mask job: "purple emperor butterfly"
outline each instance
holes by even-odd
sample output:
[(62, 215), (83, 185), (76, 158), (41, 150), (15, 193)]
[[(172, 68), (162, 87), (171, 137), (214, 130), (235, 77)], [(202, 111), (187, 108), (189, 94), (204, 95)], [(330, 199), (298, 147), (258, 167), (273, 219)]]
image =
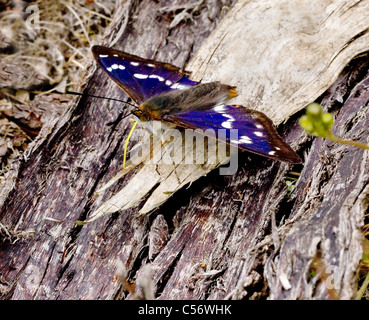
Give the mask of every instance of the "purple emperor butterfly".
[[(143, 58), (102, 46), (92, 46), (92, 52), (97, 62), (103, 69), (138, 106), (133, 112), (141, 121), (158, 120), (186, 128), (205, 130), (212, 129), (216, 132), (223, 132), (218, 138), (241, 149), (277, 160), (293, 163), (300, 163), (301, 159), (284, 141), (278, 134), (271, 120), (264, 114), (255, 110), (239, 105), (228, 105), (226, 102), (237, 95), (235, 87), (215, 82), (206, 83), (202, 84), (189, 79), (189, 73), (173, 65)], [(224, 133), (231, 129), (238, 129), (238, 139), (230, 138), (229, 134)]]

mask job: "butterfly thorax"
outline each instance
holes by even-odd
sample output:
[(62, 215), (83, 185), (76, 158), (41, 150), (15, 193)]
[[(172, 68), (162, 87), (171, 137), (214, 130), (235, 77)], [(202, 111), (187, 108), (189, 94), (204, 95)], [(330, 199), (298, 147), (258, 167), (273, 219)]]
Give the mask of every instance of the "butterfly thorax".
[(214, 107), (214, 105), (224, 104), (226, 101), (238, 95), (235, 88), (231, 86), (222, 84), (219, 82), (209, 82), (211, 83), (200, 84), (190, 88), (181, 90), (175, 90), (154, 96), (148, 99), (134, 111), (134, 114), (139, 117), (141, 121), (156, 120), (163, 120), (163, 116), (191, 110), (207, 110)]

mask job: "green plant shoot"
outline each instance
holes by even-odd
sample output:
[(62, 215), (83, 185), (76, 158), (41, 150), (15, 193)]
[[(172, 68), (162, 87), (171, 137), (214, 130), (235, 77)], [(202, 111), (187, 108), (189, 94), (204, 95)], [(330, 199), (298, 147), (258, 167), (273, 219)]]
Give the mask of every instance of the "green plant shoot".
[(360, 148), (369, 150), (369, 146), (365, 144), (356, 141), (350, 140), (346, 140), (336, 137), (331, 131), (334, 121), (332, 113), (324, 112), (319, 103), (310, 103), (306, 108), (306, 114), (301, 117), (299, 121), (302, 128), (308, 133), (315, 136), (326, 138), (330, 139), (331, 141), (343, 144), (355, 146)]

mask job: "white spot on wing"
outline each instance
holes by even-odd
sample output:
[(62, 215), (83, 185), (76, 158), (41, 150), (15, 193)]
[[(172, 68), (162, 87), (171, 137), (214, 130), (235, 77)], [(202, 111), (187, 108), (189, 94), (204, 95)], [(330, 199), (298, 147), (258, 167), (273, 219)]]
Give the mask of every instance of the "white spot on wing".
[(215, 107), (214, 106), (213, 110), (219, 113), (223, 113), (225, 110), (225, 105), (220, 105)]
[(118, 55), (116, 54), (114, 54), (114, 57), (118, 57)]
[(256, 126), (255, 124), (256, 128), (261, 129), (264, 127), (260, 124), (256, 124)]
[(140, 65), (139, 64), (138, 62), (131, 62), (131, 65), (136, 66)]
[(229, 141), (232, 143), (239, 144), (240, 144), (243, 142), (236, 140), (233, 139)]
[(109, 67), (106, 69), (110, 72), (113, 70), (111, 69), (113, 68)]
[(230, 120), (227, 121), (235, 121), (235, 118), (232, 116), (228, 114), (224, 114), (224, 112), (222, 115)]
[(226, 121), (221, 124), (222, 126), (223, 127), (227, 129), (231, 129), (232, 127), (232, 122), (228, 121)]
[(259, 131), (255, 131), (254, 134), (259, 137), (263, 137), (263, 133)]
[(170, 88), (175, 89), (187, 89), (188, 87), (188, 86), (177, 83), (173, 84)]
[(110, 67), (113, 69), (118, 69), (118, 65), (116, 64), (114, 64)]
[(105, 58), (109, 56), (107, 55), (106, 55), (100, 54), (99, 57), (101, 58)]
[(169, 80), (166, 80), (165, 84), (168, 86), (169, 86), (173, 83)]
[(125, 66), (121, 65), (119, 65), (119, 69), (122, 70), (126, 69), (125, 68)]
[(150, 63), (146, 65), (149, 67), (154, 67), (154, 65)]
[(241, 137), (239, 141), (242, 143), (248, 144), (252, 144), (253, 143), (252, 141), (248, 136), (244, 135), (242, 136)]
[(140, 74), (136, 73), (135, 75), (134, 73), (134, 77), (138, 78), (139, 79), (147, 79), (148, 77), (148, 75)]
[(275, 151), (271, 151), (267, 154), (271, 155), (275, 155)]
[(157, 80), (161, 81), (164, 81), (164, 78), (160, 76), (156, 75), (150, 75), (149, 78), (159, 79)]

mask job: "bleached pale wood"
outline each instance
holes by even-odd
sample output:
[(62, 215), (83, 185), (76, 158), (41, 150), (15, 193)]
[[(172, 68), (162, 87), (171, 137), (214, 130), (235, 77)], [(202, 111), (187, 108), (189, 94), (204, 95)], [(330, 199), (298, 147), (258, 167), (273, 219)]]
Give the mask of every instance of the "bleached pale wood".
[(193, 79), (205, 82), (219, 80), (225, 83), (237, 86), (239, 94), (235, 102), (265, 113), (278, 125), (316, 99), (327, 90), (350, 60), (359, 54), (369, 49), (369, 34), (367, 30), (369, 26), (369, 0), (324, 0), (320, 1), (298, 0), (287, 1), (259, 0), (242, 0), (237, 2), (197, 53), (187, 67), (192, 73)]
[[(193, 150), (191, 149), (185, 153), (179, 164), (175, 159), (175, 155), (166, 159), (173, 161), (173, 165), (161, 160), (157, 164), (154, 159), (161, 159), (169, 153), (162, 149), (161, 141), (157, 139), (153, 139), (154, 145), (152, 149), (158, 151), (152, 155), (142, 158), (143, 165), (141, 170), (132, 178), (126, 186), (107, 201), (102, 204), (89, 218), (86, 222), (91, 222), (106, 214), (112, 213), (130, 208), (152, 190), (154, 190), (139, 212), (141, 214), (147, 214), (162, 204), (174, 193), (179, 189), (205, 175), (210, 171), (228, 160), (225, 151), (225, 145), (210, 138), (206, 145), (208, 157), (204, 157), (204, 163), (200, 164), (192, 163), (186, 164), (184, 160), (192, 154)], [(138, 164), (128, 160), (126, 169), (122, 169), (118, 174), (99, 190), (96, 192), (99, 194), (129, 172), (129, 167), (134, 168)], [(192, 136), (187, 136), (183, 142), (181, 137), (173, 142), (174, 146), (178, 145), (181, 151), (187, 145), (192, 144)], [(142, 142), (142, 149), (150, 149), (150, 136)], [(164, 132), (163, 138), (169, 142), (171, 135), (171, 129)], [(236, 148), (232, 147), (229, 151), (233, 154), (237, 152)], [(224, 147), (218, 149), (220, 145)]]
[[(269, 116), (276, 126), (320, 96), (330, 86), (350, 60), (362, 52), (369, 49), (369, 35), (367, 31), (369, 24), (369, 0), (363, 1), (324, 0), (316, 3), (308, 0), (278, 1), (269, 0), (257, 1), (240, 0), (230, 11), (200, 49), (186, 68), (192, 72), (192, 79), (206, 82), (218, 80), (225, 83), (237, 86), (239, 95), (234, 102), (263, 112)], [(146, 183), (146, 176), (155, 177), (155, 182), (159, 184), (139, 212), (148, 213), (164, 203), (171, 195), (184, 186), (193, 182), (216, 167), (217, 165), (198, 165), (174, 166), (158, 164), (150, 169), (144, 167), (125, 188), (94, 212), (89, 221), (95, 220), (105, 213), (110, 213), (129, 208), (153, 190), (154, 184)], [(227, 161), (228, 157), (218, 158), (220, 164)], [(138, 189), (141, 192), (131, 192)]]

